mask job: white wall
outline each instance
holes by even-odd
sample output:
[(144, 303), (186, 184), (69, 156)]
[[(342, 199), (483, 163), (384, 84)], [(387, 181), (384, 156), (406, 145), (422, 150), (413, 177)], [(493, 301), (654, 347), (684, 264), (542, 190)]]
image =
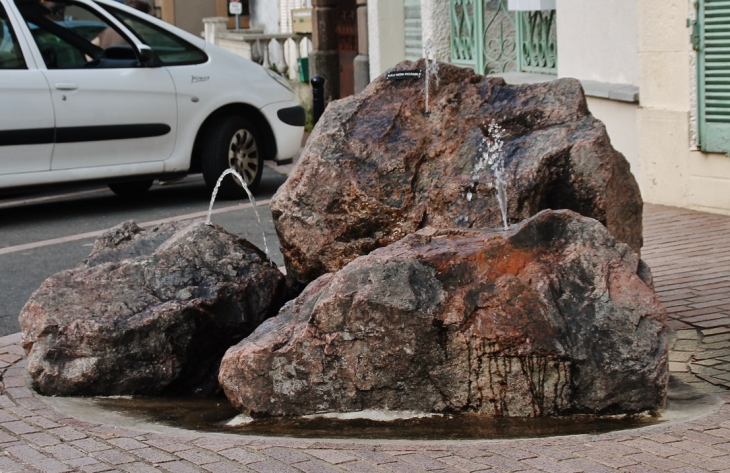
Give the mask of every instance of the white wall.
[(371, 81), (388, 69), (405, 59), (404, 12), (404, 5), (403, 0), (368, 0), (367, 8), (368, 12), (368, 29), (370, 76)]
[(421, 0), (421, 8), (422, 28), (423, 38), (422, 40), (424, 47), (430, 39), (434, 43), (433, 53), (436, 60), (443, 62), (450, 62), (450, 17), (449, 0)]
[(638, 105), (593, 97), (587, 97), (587, 103), (592, 114), (604, 123), (613, 147), (624, 155), (629, 162), (633, 174), (639, 183), (642, 172), (642, 165), (639, 154), (638, 117)]
[[(562, 77), (573, 77), (583, 80), (589, 80), (616, 84), (639, 85), (637, 0), (557, 0), (558, 48), (559, 53), (558, 68), (558, 75)], [(668, 7), (657, 5), (660, 10)]]
[(263, 29), (265, 34), (274, 34), (279, 32), (279, 8), (277, 0), (252, 0), (250, 3), (251, 28), (256, 29)]
[[(280, 32), (279, 23), (280, 14), (278, 0), (251, 0), (249, 5), (250, 17), (250, 28), (263, 30), (264, 34), (276, 34)], [(269, 60), (270, 64), (275, 64), (279, 62), (280, 58), (279, 48), (275, 41), (271, 41), (268, 46), (269, 52)]]
[[(638, 15), (637, 0), (557, 0), (558, 77), (570, 77), (607, 84), (640, 86)], [(592, 114), (604, 123), (613, 146), (626, 157), (638, 182), (642, 181), (643, 167), (639, 151), (638, 104), (588, 97), (587, 101)]]

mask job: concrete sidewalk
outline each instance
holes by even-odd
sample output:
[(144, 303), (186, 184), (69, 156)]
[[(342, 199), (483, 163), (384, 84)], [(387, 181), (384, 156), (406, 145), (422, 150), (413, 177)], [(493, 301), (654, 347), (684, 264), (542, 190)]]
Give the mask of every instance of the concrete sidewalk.
[(418, 442), (394, 441), (331, 441), (196, 433), (168, 435), (85, 422), (56, 411), (25, 387), (25, 364), (18, 334), (0, 338), (0, 370), (4, 384), (0, 400), (0, 472), (30, 471), (53, 472), (81, 471), (172, 472), (427, 472), (539, 472), (562, 473), (621, 471), (635, 473), (673, 472), (677, 473), (730, 472), (730, 218), (663, 206), (645, 205), (643, 257), (652, 268), (659, 297), (667, 307), (673, 332), (670, 369), (674, 379), (682, 381), (698, 391), (715, 393), (719, 403), (697, 418), (599, 435), (583, 435), (522, 440)]

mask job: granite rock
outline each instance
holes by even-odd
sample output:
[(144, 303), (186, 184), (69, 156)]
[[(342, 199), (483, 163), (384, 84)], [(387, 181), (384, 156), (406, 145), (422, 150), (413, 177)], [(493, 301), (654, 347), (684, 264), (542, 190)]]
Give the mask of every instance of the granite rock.
[(129, 221), (107, 232), (98, 239), (91, 254), (79, 267), (61, 272), (49, 278), (33, 294), (19, 316), (23, 345), (28, 355), (28, 370), (35, 390), (46, 395), (110, 395), (211, 394), (218, 391), (217, 373), (220, 360), (225, 350), (249, 334), (268, 317), (274, 315), (286, 300), (284, 275), (254, 245), (217, 227), (203, 224), (168, 224), (145, 231)]
[(566, 210), (545, 210), (506, 231), (425, 228), (395, 243), (355, 259), (338, 272), (325, 274), (310, 284), (302, 294), (224, 355), (219, 375), (220, 384), (235, 407), (252, 416), (288, 416), (376, 409), (433, 412), (474, 412), (490, 416), (545, 416), (549, 415), (631, 413), (662, 408), (668, 380), (666, 312), (652, 289), (638, 276), (639, 258), (629, 246), (618, 241), (597, 221)]
[[(604, 125), (589, 113), (581, 84), (575, 79), (561, 79), (548, 83), (511, 86), (499, 78), (485, 78), (466, 68), (438, 63), (438, 81), (431, 80), (430, 113), (425, 115), (424, 80), (387, 80), (384, 75), (373, 81), (361, 94), (330, 103), (310, 137), (295, 170), (273, 198), (271, 207), (289, 278), (300, 288), (323, 274), (339, 270), (355, 258), (392, 243), (424, 227), (447, 228), (493, 228), (503, 225), (496, 191), (494, 169), (484, 162), (501, 154), (507, 188), (508, 223), (516, 223), (545, 209), (569, 209), (602, 222), (616, 238), (639, 252), (642, 245), (642, 201), (637, 184), (624, 157), (612, 147)], [(400, 64), (393, 70), (425, 69), (424, 62)], [(485, 160), (484, 151), (492, 147), (491, 155)]]

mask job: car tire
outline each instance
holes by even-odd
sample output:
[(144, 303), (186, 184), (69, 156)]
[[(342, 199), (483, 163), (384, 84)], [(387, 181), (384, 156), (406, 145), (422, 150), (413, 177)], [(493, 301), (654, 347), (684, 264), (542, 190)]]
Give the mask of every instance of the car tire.
[[(221, 117), (213, 122), (209, 128), (203, 142), (202, 169), (205, 182), (209, 189), (213, 190), (222, 173), (229, 169), (233, 169), (242, 176), (251, 193), (255, 193), (259, 185), (263, 171), (263, 160), (260, 136), (255, 126), (245, 117), (238, 115)], [(218, 192), (218, 196), (225, 199), (241, 198), (246, 195), (237, 178), (229, 174), (221, 183)]]
[(134, 181), (114, 183), (108, 185), (111, 191), (120, 196), (125, 197), (138, 197), (146, 193), (151, 187), (153, 183), (152, 179), (147, 180)]

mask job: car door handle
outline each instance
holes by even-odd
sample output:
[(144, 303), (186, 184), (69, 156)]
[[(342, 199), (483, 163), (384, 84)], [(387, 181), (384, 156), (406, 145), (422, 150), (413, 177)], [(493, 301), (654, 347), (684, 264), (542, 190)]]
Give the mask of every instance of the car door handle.
[(56, 83), (55, 86), (56, 90), (67, 91), (77, 90), (78, 88), (78, 84), (74, 83)]

